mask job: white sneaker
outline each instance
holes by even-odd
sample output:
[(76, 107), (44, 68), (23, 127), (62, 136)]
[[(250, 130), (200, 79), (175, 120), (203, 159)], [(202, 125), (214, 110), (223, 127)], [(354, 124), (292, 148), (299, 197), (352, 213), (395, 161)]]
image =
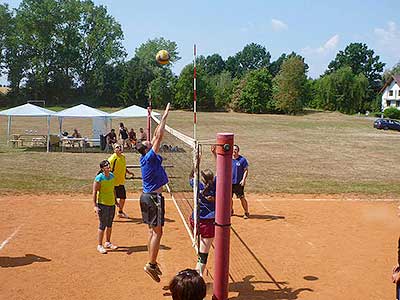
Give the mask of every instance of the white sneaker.
[(102, 254), (107, 254), (107, 250), (101, 245), (98, 245), (97, 247), (97, 251)]
[(120, 218), (124, 218), (129, 219), (129, 216), (124, 212), (120, 212), (122, 213), (118, 213), (118, 217)]
[(118, 248), (118, 246), (114, 245), (110, 242), (106, 242), (104, 245), (105, 248), (109, 249), (114, 250)]

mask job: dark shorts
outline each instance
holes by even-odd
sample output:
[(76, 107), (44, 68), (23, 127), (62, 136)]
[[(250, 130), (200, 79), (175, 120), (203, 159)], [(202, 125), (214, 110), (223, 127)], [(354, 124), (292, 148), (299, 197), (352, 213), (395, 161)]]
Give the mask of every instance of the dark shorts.
[(243, 186), (239, 184), (232, 184), (232, 198), (234, 194), (235, 196), (236, 194), (237, 198), (241, 198), (244, 197), (244, 186)]
[(126, 199), (126, 191), (124, 185), (118, 185), (120, 186), (115, 186), (114, 188), (116, 193), (116, 197), (120, 199)]
[(111, 206), (100, 204), (98, 204), (99, 212), (99, 222), (100, 220), (99, 229), (101, 230), (105, 230), (106, 226), (107, 227), (111, 228), (112, 226), (113, 221), (115, 213), (115, 205)]
[[(201, 237), (206, 238), (214, 238), (215, 236), (215, 219), (200, 219), (199, 222), (199, 232)], [(193, 231), (194, 226), (194, 222), (192, 217), (190, 217), (190, 223)]]
[(140, 204), (142, 215), (142, 219), (144, 223), (152, 227), (160, 226), (164, 226), (165, 204), (164, 198), (161, 194), (153, 193), (143, 193), (140, 197)]

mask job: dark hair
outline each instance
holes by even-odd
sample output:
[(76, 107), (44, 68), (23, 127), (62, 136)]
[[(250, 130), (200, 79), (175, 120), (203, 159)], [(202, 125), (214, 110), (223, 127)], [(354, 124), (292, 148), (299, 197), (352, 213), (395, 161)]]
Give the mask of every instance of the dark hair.
[(237, 147), (238, 151), (240, 151), (240, 147), (236, 144), (234, 144), (233, 147)]
[(97, 175), (103, 172), (103, 168), (108, 165), (110, 165), (110, 164), (108, 160), (104, 160), (102, 161), (101, 161), (99, 165), (100, 165), (100, 169), (97, 174)]
[(146, 151), (145, 151), (147, 147), (142, 143), (140, 143), (138, 142), (135, 147), (138, 152), (143, 156), (146, 154)]
[(201, 171), (201, 174), (202, 180), (204, 184), (204, 189), (203, 193), (205, 193), (207, 194), (209, 190), (212, 186), (214, 180), (214, 176), (213, 172), (209, 169), (205, 169), (204, 171)]
[(122, 122), (118, 125), (120, 125), (120, 127), (124, 127), (124, 124)]
[(204, 280), (199, 274), (196, 270), (190, 269), (186, 269), (181, 271), (173, 277), (169, 284), (169, 288), (171, 292), (173, 300), (201, 300), (205, 298), (206, 294), (206, 285)]

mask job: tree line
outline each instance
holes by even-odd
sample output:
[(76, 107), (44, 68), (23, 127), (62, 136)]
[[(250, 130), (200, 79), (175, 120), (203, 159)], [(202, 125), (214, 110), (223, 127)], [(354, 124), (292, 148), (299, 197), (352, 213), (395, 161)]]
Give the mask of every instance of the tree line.
[[(127, 61), (127, 54), (122, 44), (124, 37), (121, 25), (109, 14), (104, 6), (96, 6), (91, 0), (23, 0), (18, 8), (12, 10), (5, 4), (0, 4), (0, 72), (7, 75), (11, 91), (0, 99), (2, 107), (23, 103), (30, 99), (45, 100), (47, 105), (57, 105), (66, 106), (78, 103), (84, 103), (95, 106), (127, 106), (135, 104), (145, 107), (150, 96), (154, 108), (163, 108), (168, 101), (177, 109), (191, 109), (193, 104), (193, 63), (187, 64), (177, 76), (172, 71), (172, 65), (180, 59), (177, 44), (162, 37), (149, 40), (136, 48), (133, 57)], [(273, 62), (270, 53), (262, 44), (250, 43), (237, 53), (225, 60), (217, 53), (207, 56), (199, 56), (196, 62), (198, 109), (203, 110), (231, 110), (250, 113), (278, 113), (297, 114), (307, 107), (326, 110), (335, 110), (347, 113), (380, 110), (380, 98), (378, 93), (383, 84), (391, 75), (400, 72), (400, 64), (383, 73), (384, 64), (376, 54), (363, 43), (351, 43), (343, 51), (339, 51), (322, 76), (315, 80), (307, 77), (308, 67), (303, 57), (297, 53), (283, 54)], [(160, 48), (169, 51), (172, 63), (163, 67), (155, 62), (155, 55)]]

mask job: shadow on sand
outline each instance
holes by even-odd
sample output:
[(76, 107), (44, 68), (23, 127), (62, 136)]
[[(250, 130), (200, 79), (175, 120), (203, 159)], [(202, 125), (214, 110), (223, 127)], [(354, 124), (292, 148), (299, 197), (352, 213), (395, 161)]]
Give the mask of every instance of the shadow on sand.
[(47, 258), (32, 254), (25, 254), (25, 256), (21, 257), (14, 257), (0, 256), (0, 266), (3, 268), (14, 267), (18, 267), (22, 266), (29, 265), (35, 262), (49, 262), (52, 260)]
[[(147, 249), (147, 245), (140, 245), (136, 246), (119, 246), (118, 249), (114, 250), (109, 250), (107, 251), (111, 253), (114, 252), (126, 252), (128, 256), (129, 255), (133, 253), (140, 252), (145, 252), (149, 249)], [(166, 246), (164, 245), (160, 245), (160, 250), (171, 250), (171, 247)]]

